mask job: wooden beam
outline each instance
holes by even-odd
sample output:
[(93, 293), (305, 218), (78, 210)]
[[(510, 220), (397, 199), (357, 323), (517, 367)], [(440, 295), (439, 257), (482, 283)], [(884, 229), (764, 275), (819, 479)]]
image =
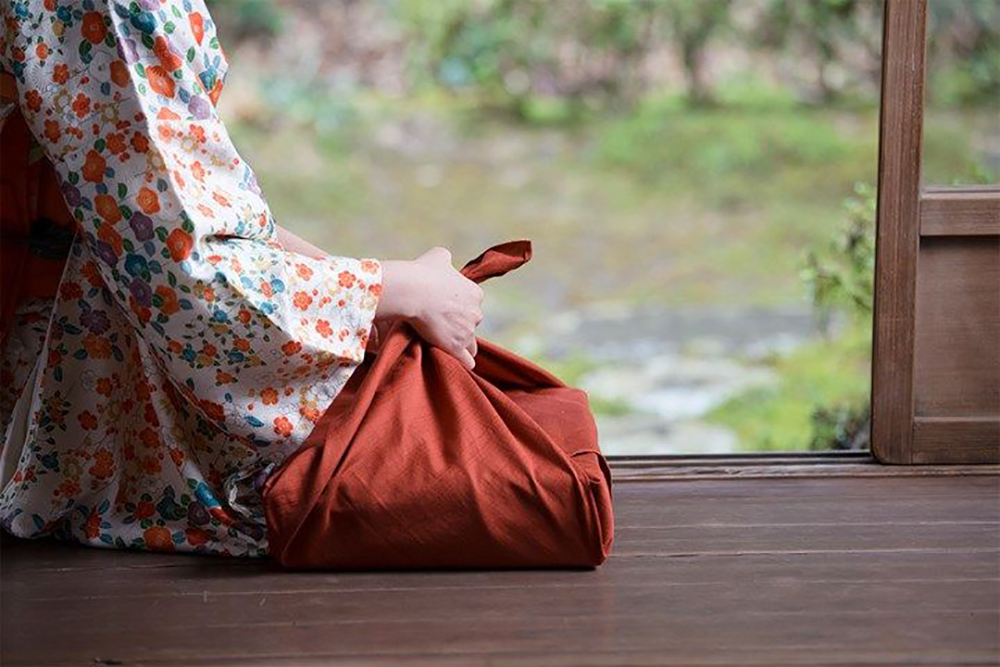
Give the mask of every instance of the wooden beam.
[(1000, 186), (986, 186), (979, 188), (944, 189), (928, 189), (922, 194), (920, 204), (920, 233), (921, 237), (936, 236), (963, 236), (1000, 235)]
[(915, 463), (940, 464), (953, 464), (985, 462), (1000, 463), (1000, 419), (992, 417), (941, 418), (917, 416), (914, 423), (913, 459)]
[(885, 0), (884, 19), (875, 278), (872, 387), (872, 445), (874, 455), (883, 463), (910, 464), (914, 406), (912, 393), (916, 277), (919, 242), (919, 211), (927, 6), (925, 0)]

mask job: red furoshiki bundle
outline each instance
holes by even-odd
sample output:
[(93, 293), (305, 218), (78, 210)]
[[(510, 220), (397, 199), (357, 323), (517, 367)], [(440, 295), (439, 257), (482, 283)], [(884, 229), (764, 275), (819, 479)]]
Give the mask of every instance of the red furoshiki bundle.
[[(447, 353), (422, 341), (408, 324), (399, 323), (392, 328), (376, 353), (369, 353), (318, 424), (309, 441), (269, 478), (264, 494), (270, 553), (286, 567), (350, 569), (560, 567), (593, 567), (605, 561), (613, 540), (613, 516), (610, 472), (598, 445), (596, 428), (585, 392), (568, 386), (538, 366), (481, 338), (473, 372)], [(531, 257), (531, 242), (522, 239), (494, 246), (466, 265), (461, 273), (477, 283), (524, 265)]]

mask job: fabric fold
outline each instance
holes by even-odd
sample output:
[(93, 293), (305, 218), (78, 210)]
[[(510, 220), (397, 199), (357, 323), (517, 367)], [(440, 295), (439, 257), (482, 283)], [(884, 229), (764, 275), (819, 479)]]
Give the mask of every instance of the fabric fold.
[[(422, 341), (407, 323), (393, 326), (377, 353), (369, 353), (304, 444), (268, 480), (264, 492), (270, 554), (286, 567), (350, 569), (561, 567), (593, 567), (603, 562), (611, 549), (614, 529), (610, 472), (598, 444), (597, 430), (585, 391), (569, 387), (546, 370), (486, 340), (478, 339), (477, 367), (470, 372), (453, 356)], [(466, 264), (461, 273), (478, 283), (505, 274), (531, 260), (531, 241), (519, 240), (494, 246)]]

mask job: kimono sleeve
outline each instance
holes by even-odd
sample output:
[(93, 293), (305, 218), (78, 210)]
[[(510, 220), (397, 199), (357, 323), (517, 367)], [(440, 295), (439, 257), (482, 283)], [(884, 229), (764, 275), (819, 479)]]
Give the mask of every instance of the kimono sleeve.
[(382, 265), (377, 259), (331, 256), (320, 260), (284, 250), (277, 241), (274, 220), (251, 169), (238, 154), (215, 108), (226, 66), (210, 17), (201, 2), (109, 2), (57, 3), (31, 0), (14, 4), (4, 23), (18, 29), (4, 46), (3, 63), (17, 77), (20, 109), (60, 176), (64, 197), (79, 226), (78, 237), (108, 291), (179, 391), (209, 419), (230, 434), (280, 455), (299, 445), (363, 358), (382, 288)]

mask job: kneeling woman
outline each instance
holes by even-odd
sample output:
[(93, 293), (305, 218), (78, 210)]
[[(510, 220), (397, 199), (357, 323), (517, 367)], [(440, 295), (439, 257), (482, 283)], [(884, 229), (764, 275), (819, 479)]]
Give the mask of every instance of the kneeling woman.
[(269, 478), (304, 445), (383, 331), (403, 320), (423, 342), (447, 353), (470, 372), (475, 367), (483, 291), (453, 268), (448, 250), (436, 247), (412, 262), (330, 256), (277, 226), (248, 165), (239, 157), (215, 109), (227, 66), (208, 13), (200, 0), (167, 0), (126, 4), (97, 0), (72, 9), (42, 0), (29, 0), (0, 8), (7, 35), (0, 44), (3, 256), (0, 506), (3, 528), (20, 537), (52, 536), (93, 545), (258, 556), (269, 551), (263, 491)]

